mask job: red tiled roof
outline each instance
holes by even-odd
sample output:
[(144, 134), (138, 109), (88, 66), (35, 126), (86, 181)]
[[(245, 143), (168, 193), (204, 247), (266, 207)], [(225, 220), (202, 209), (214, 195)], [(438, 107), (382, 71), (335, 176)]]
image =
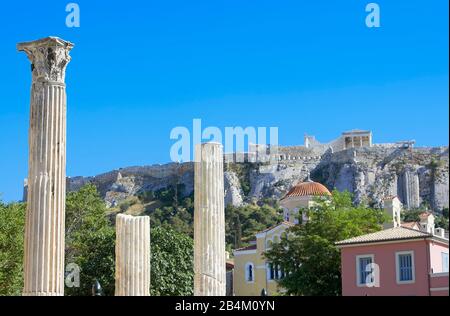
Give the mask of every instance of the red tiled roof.
[(250, 245), (246, 247), (240, 248), (235, 250), (235, 252), (238, 251), (255, 250), (257, 249), (257, 245), (255, 244), (251, 244), (253, 245)]
[(325, 196), (323, 195), (331, 196), (331, 194), (329, 190), (323, 185), (317, 182), (309, 181), (305, 182), (301, 182), (296, 185), (292, 188), (290, 190), (285, 196), (283, 199), (286, 198), (290, 197), (309, 196)]
[(284, 221), (280, 223), (272, 226), (257, 233), (263, 233), (271, 230), (279, 226), (280, 225), (284, 224), (288, 226), (294, 226), (296, 225), (292, 223), (287, 221)]
[(429, 217), (431, 214), (432, 216), (432, 213), (428, 211), (426, 211), (420, 214), (419, 215), (420, 219), (425, 219)]
[(403, 227), (409, 228), (413, 228), (417, 225), (418, 226), (417, 222), (405, 222), (400, 225)]
[(361, 244), (378, 242), (387, 241), (395, 241), (425, 238), (434, 237), (431, 234), (415, 229), (403, 227), (396, 227), (356, 237), (334, 243), (338, 246), (357, 244)]

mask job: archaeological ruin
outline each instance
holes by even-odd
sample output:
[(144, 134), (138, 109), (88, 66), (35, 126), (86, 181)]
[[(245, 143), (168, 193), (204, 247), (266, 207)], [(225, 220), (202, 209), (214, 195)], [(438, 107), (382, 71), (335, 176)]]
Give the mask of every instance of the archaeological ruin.
[(150, 217), (146, 216), (134, 216), (118, 214), (116, 218), (116, 248), (115, 255), (116, 266), (115, 271), (116, 275), (115, 292), (116, 296), (150, 296)]
[(222, 145), (218, 143), (197, 144), (195, 151), (196, 162), (194, 168), (195, 182), (194, 209), (194, 295), (199, 296), (224, 296), (226, 291), (226, 279), (225, 228), (223, 158)]
[(57, 38), (50, 37), (36, 41), (17, 44), (18, 50), (26, 53), (31, 63), (32, 77), (29, 138), (29, 162), (26, 225), (25, 233), (24, 276), (24, 287), (23, 294), (33, 296), (59, 296), (64, 294), (64, 257), (66, 173), (66, 110), (65, 71), (70, 59), (69, 53), (74, 44)]
[[(24, 181), (24, 198), (27, 202), (24, 250), (24, 296), (64, 296), (65, 195), (66, 191), (74, 191), (88, 183), (95, 184), (108, 207), (114, 207), (129, 197), (148, 191), (153, 191), (182, 183), (184, 197), (194, 194), (194, 296), (221, 296), (226, 294), (225, 208), (228, 204), (237, 206), (265, 199), (280, 200), (297, 181), (311, 178), (322, 183), (330, 190), (348, 191), (353, 193), (355, 202), (367, 201), (372, 206), (381, 207), (386, 196), (397, 196), (406, 209), (414, 209), (424, 205), (437, 212), (449, 207), (448, 190), (448, 147), (415, 148), (414, 141), (374, 144), (371, 130), (353, 130), (344, 132), (336, 139), (326, 143), (318, 142), (314, 136), (305, 135), (303, 146), (277, 146), (250, 144), (247, 153), (224, 153), (221, 144), (210, 142), (196, 145), (194, 162), (124, 168), (93, 177), (66, 177), (66, 104), (65, 71), (70, 59), (69, 53), (74, 45), (57, 37), (49, 37), (35, 41), (17, 44), (18, 50), (26, 53), (31, 63), (32, 79), (30, 109), (28, 178)], [(148, 217), (117, 215), (116, 220), (116, 296), (150, 296), (150, 221)], [(236, 163), (244, 163), (240, 168), (236, 168)]]

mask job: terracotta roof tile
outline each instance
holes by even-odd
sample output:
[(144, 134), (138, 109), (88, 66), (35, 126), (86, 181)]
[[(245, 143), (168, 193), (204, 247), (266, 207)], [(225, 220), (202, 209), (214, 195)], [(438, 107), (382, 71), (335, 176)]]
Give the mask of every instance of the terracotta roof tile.
[(418, 228), (418, 223), (416, 222), (405, 222), (400, 225), (403, 227), (410, 228), (414, 228), (416, 225)]
[(331, 194), (329, 190), (323, 185), (317, 182), (309, 181), (305, 182), (301, 182), (296, 185), (290, 189), (283, 199), (286, 198), (290, 197), (309, 196), (331, 196)]
[(235, 252), (238, 251), (256, 250), (257, 249), (257, 245), (255, 244), (251, 244), (253, 245), (250, 245), (246, 247), (244, 247), (237, 249), (234, 250)]
[(272, 226), (268, 228), (257, 233), (257, 234), (266, 232), (271, 230), (283, 224), (289, 226), (294, 226), (296, 225), (292, 223), (287, 221), (283, 221), (283, 222)]
[(419, 218), (421, 219), (425, 219), (429, 217), (431, 214), (432, 216), (432, 213), (428, 211), (426, 211), (424, 212), (420, 214), (419, 213)]
[(368, 243), (384, 241), (402, 240), (422, 238), (432, 237), (431, 234), (414, 229), (405, 227), (396, 227), (377, 232), (356, 237), (337, 242), (336, 245), (343, 245)]

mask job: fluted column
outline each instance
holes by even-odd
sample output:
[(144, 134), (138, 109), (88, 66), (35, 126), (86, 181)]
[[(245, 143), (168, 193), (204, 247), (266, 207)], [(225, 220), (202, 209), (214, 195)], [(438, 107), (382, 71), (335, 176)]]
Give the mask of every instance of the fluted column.
[(116, 259), (115, 296), (150, 296), (150, 218), (147, 216), (141, 216), (137, 217), (128, 215), (119, 214), (116, 218)]
[(24, 51), (31, 62), (32, 78), (29, 137), (29, 160), (27, 206), (25, 234), (24, 265), (24, 286), (23, 295), (38, 296), (59, 296), (64, 294), (64, 243), (65, 231), (66, 155), (66, 112), (65, 69), (70, 60), (69, 51), (74, 47), (72, 43), (53, 37), (49, 37), (36, 41), (17, 44), (18, 51)]
[(195, 149), (195, 186), (194, 197), (195, 201), (194, 220), (194, 295), (199, 296), (224, 296), (226, 293), (226, 268), (225, 245), (225, 225), (224, 202), (224, 185), (222, 145), (217, 143), (206, 143), (197, 145)]

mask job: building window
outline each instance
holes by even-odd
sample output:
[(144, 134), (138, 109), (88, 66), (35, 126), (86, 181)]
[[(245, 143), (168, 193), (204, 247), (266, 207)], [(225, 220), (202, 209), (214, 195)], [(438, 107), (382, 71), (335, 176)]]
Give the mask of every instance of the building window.
[(279, 278), (279, 267), (280, 266), (276, 265), (274, 267), (274, 277), (277, 281)]
[(414, 255), (413, 251), (407, 251), (405, 252), (397, 252), (396, 255), (397, 282), (398, 284), (407, 283), (412, 283), (415, 281), (414, 262)]
[(254, 282), (255, 275), (254, 274), (254, 267), (253, 263), (250, 263), (250, 262), (246, 264), (245, 269), (245, 280), (248, 282)]
[(272, 264), (273, 263), (268, 263), (266, 267), (267, 271), (267, 278), (269, 281), (272, 280), (279, 280), (283, 279), (286, 275), (284, 269), (283, 270), (280, 266)]
[(448, 273), (449, 271), (449, 254), (447, 253), (442, 252), (441, 254), (442, 260), (442, 272), (444, 273)]
[(356, 257), (356, 265), (357, 281), (357, 285), (360, 286), (367, 286), (373, 284), (374, 280), (374, 272), (373, 267), (374, 259), (374, 255), (370, 254), (371, 255), (361, 255)]
[(275, 272), (273, 266), (273, 264), (272, 263), (268, 263), (267, 266), (267, 279), (270, 280), (274, 280), (275, 278)]

